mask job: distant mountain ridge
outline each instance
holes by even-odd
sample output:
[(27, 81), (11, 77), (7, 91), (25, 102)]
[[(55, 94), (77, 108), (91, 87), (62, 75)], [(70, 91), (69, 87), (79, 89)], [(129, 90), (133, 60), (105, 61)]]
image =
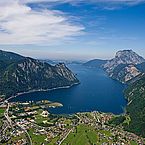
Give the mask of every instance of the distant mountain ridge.
[(91, 60), (83, 64), (84, 66), (93, 67), (101, 67), (108, 61), (106, 60), (96, 59), (92, 59), (94, 60)]
[(79, 83), (79, 81), (73, 73), (62, 63), (53, 66), (49, 64), (32, 58), (26, 57), (13, 53), (4, 51), (0, 51), (0, 61), (0, 72), (1, 70), (0, 77), (0, 85), (1, 83), (0, 91), (0, 95), (5, 95), (8, 97), (19, 92), (23, 92), (31, 90), (48, 89), (50, 89), (60, 87), (70, 86), (74, 84)]

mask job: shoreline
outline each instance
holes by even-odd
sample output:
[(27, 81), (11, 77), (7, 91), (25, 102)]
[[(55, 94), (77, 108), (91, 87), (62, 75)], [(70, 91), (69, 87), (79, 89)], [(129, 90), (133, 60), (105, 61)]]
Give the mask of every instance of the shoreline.
[[(76, 85), (79, 85), (81, 83), (79, 82), (75, 83), (72, 84), (67, 86), (57, 87), (49, 89), (40, 89), (36, 90), (38, 89), (34, 90), (31, 90), (26, 92), (18, 93), (16, 95), (9, 98), (4, 101), (9, 101), (10, 100), (11, 101), (11, 99), (18, 97), (21, 97), (19, 96), (23, 95), (36, 92), (44, 92), (56, 90), (63, 89), (68, 89)], [(107, 112), (103, 112), (98, 110), (90, 110), (89, 112), (98, 111), (98, 112), (107, 113), (111, 113), (115, 115), (125, 115), (126, 113), (126, 108), (128, 101), (129, 100), (125, 99), (126, 101), (126, 105), (124, 106), (122, 106), (122, 112), (120, 113)], [(66, 114), (68, 115), (75, 114), (73, 113), (68, 113), (70, 114)], [(82, 112), (87, 112), (89, 111), (79, 111)], [(124, 98), (125, 98), (124, 92), (123, 94)], [(59, 114), (61, 113), (57, 113), (55, 114)], [(14, 101), (12, 101), (12, 102), (16, 102)], [(77, 113), (79, 112), (74, 112)]]
[[(45, 92), (49, 91), (47, 92), (60, 89), (68, 89), (76, 85), (80, 84), (80, 82), (75, 82), (77, 83), (72, 83), (74, 84), (64, 86), (51, 88), (47, 89), (37, 89), (29, 90), (25, 92), (20, 92), (16, 94), (15, 95), (10, 97), (11, 98), (9, 98), (4, 101), (9, 101), (9, 99), (12, 103), (13, 101), (10, 100), (17, 97), (21, 97), (19, 96), (23, 95), (27, 94), (26, 95), (30, 93), (39, 92)], [(125, 115), (126, 113), (126, 108), (128, 104), (128, 100), (126, 99), (124, 91), (125, 91), (125, 89), (129, 86), (127, 85), (122, 83), (117, 80), (114, 81), (118, 82), (119, 82), (119, 83), (124, 85), (125, 87), (123, 91), (122, 90), (123, 95), (123, 99), (124, 97), (126, 104), (125, 102), (125, 106), (121, 106), (122, 110), (121, 108), (122, 111), (120, 113), (106, 112), (103, 113), (112, 113), (116, 115)], [(98, 110), (89, 110), (92, 111), (100, 111)], [(110, 78), (113, 80), (114, 80), (114, 79), (108, 76)], [(104, 69), (103, 71), (105, 72)], [(85, 112), (87, 111), (82, 111)], [(15, 102), (17, 102), (16, 100)], [(69, 114), (71, 114), (70, 112)]]
[(79, 82), (75, 83), (72, 84), (67, 86), (57, 87), (49, 89), (36, 89), (24, 92), (20, 93), (18, 93), (15, 95), (10, 97), (5, 100), (4, 99), (4, 103), (6, 101), (12, 100), (11, 99), (21, 96), (19, 95), (27, 94), (35, 92), (44, 92), (56, 90), (63, 89), (68, 89), (76, 85), (79, 85), (81, 83)]

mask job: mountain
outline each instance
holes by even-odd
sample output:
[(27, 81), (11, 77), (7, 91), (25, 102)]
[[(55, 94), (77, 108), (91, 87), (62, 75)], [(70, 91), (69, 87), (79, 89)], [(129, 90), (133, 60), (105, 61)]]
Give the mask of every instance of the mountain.
[[(48, 59), (45, 59), (41, 60), (43, 59), (39, 60), (44, 63), (47, 63), (51, 65), (55, 65), (58, 64), (53, 61)], [(59, 62), (58, 61), (58, 63), (59, 63)]]
[(50, 89), (60, 87), (70, 86), (79, 82), (79, 81), (71, 71), (66, 67), (64, 63), (60, 63), (54, 66), (51, 65), (47, 63), (31, 58), (21, 56), (14, 53), (2, 51), (0, 51), (0, 56), (2, 56), (2, 58), (0, 58), (0, 71), (1, 69), (0, 78), (0, 85), (1, 83), (0, 91), (0, 95), (6, 95), (6, 97), (8, 97), (19, 92), (23, 92), (31, 90), (48, 89)]
[(0, 61), (7, 61), (11, 63), (12, 62), (13, 62), (24, 59), (25, 57), (22, 56), (18, 54), (12, 52), (8, 52), (0, 50)]
[(85, 62), (82, 60), (53, 60), (54, 63), (58, 63), (59, 62), (67, 64), (67, 65), (72, 64), (81, 64)]
[(127, 83), (133, 79), (134, 78), (138, 76), (138, 74), (139, 76), (141, 72), (133, 65), (131, 64), (125, 65), (127, 64), (119, 64), (119, 65), (115, 67), (111, 75), (113, 76), (110, 76), (114, 79), (115, 79), (123, 83)]
[(119, 81), (123, 83), (127, 83), (129, 84), (127, 88), (124, 93), (125, 93), (125, 96), (128, 101), (128, 103), (126, 107), (126, 114), (128, 114), (130, 118), (129, 124), (124, 126), (124, 128), (128, 131), (132, 132), (138, 135), (145, 137), (145, 129), (144, 131), (145, 123), (145, 72), (145, 59), (137, 54), (131, 50), (124, 50), (122, 51), (118, 51), (113, 59), (110, 60), (103, 66), (106, 71), (110, 77)]
[(137, 69), (141, 71), (141, 72), (145, 72), (145, 62), (142, 63), (137, 65), (136, 64)]
[(142, 74), (138, 80), (131, 85), (130, 84), (125, 92), (125, 95), (129, 103), (128, 104), (126, 108), (127, 115), (128, 113), (131, 119), (130, 124), (129, 122), (129, 126), (125, 126), (126, 130), (133, 132), (144, 137), (145, 137), (145, 74)]
[(103, 67), (108, 74), (108, 75), (114, 79), (118, 80), (123, 83), (125, 83), (129, 81), (133, 78), (139, 75), (142, 72), (135, 66), (144, 62), (145, 62), (145, 59), (134, 52), (135, 51), (129, 50), (121, 50), (123, 51), (118, 51), (115, 56), (116, 57), (112, 59), (107, 61), (107, 63), (105, 63)]
[(107, 60), (96, 59), (92, 59), (94, 60), (91, 60), (83, 64), (84, 65), (90, 67), (100, 67), (104, 65), (107, 61)]

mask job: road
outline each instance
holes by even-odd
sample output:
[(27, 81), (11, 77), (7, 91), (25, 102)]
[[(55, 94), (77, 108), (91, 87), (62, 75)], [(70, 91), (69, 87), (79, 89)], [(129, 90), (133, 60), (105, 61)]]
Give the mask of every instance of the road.
[(29, 145), (33, 145), (32, 142), (31, 138), (29, 134), (26, 129), (21, 126), (22, 125), (17, 124), (18, 127), (25, 132), (27, 138), (29, 143)]
[[(12, 121), (8, 114), (10, 106), (9, 105), (8, 100), (4, 101), (3, 105), (4, 103), (7, 104), (7, 108), (5, 112), (4, 113), (5, 118), (6, 118), (8, 123), (11, 128), (13, 128)], [(25, 129), (21, 126), (17, 124), (18, 127), (22, 130), (23, 130), (26, 135), (29, 145), (32, 145), (32, 141), (30, 136), (26, 129)]]
[(73, 129), (74, 128), (70, 129), (63, 139), (60, 141), (58, 145), (61, 145), (64, 140), (66, 139)]
[(9, 110), (9, 103), (7, 103), (7, 108), (5, 112), (4, 111), (4, 115), (8, 122), (11, 128), (13, 128), (12, 122), (8, 114)]

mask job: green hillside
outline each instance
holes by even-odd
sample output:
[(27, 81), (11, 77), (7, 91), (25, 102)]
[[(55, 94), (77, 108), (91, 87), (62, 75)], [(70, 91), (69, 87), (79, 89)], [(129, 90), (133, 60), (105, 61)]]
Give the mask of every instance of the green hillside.
[(133, 132), (144, 137), (145, 137), (145, 74), (144, 74), (141, 79), (137, 81), (133, 84), (129, 86), (125, 92), (125, 95), (128, 100), (129, 103), (128, 104), (126, 108), (127, 114), (129, 114), (131, 119), (131, 121), (129, 125), (129, 126), (126, 127), (126, 130)]

